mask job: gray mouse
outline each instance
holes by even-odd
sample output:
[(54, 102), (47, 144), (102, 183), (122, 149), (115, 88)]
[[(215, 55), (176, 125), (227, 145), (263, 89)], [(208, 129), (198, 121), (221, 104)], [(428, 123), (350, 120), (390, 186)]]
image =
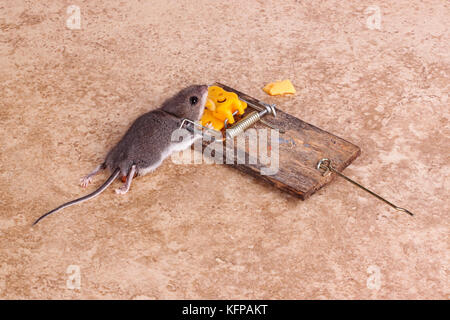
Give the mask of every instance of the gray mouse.
[(87, 195), (61, 205), (38, 218), (33, 224), (37, 224), (43, 218), (62, 209), (91, 199), (103, 192), (119, 175), (127, 178), (123, 186), (115, 190), (119, 195), (127, 193), (136, 174), (140, 176), (155, 170), (169, 156), (174, 152), (183, 150), (191, 146), (199, 136), (192, 134), (183, 138), (182, 142), (172, 142), (172, 133), (181, 126), (183, 119), (198, 121), (202, 117), (208, 93), (208, 85), (193, 85), (182, 90), (164, 102), (161, 107), (142, 115), (136, 119), (122, 138), (108, 153), (104, 162), (87, 175), (81, 179), (81, 184), (84, 188), (91, 182), (94, 175), (107, 168), (113, 174), (97, 190)]

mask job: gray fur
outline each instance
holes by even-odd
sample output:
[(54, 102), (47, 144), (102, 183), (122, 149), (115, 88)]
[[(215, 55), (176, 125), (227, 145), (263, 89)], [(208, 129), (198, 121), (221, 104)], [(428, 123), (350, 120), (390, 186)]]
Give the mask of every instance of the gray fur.
[[(104, 162), (89, 174), (81, 179), (81, 186), (86, 187), (91, 181), (93, 176), (102, 170), (108, 168), (112, 173), (106, 182), (92, 193), (64, 204), (44, 214), (33, 223), (34, 225), (47, 216), (69, 206), (89, 200), (103, 192), (120, 174), (127, 177), (127, 181), (121, 189), (115, 189), (117, 193), (123, 194), (127, 192), (133, 178), (133, 173), (143, 174), (157, 168), (165, 158), (176, 148), (171, 148), (177, 143), (171, 141), (173, 131), (179, 128), (184, 118), (197, 122), (202, 116), (207, 96), (207, 85), (195, 85), (184, 89), (170, 99), (166, 100), (160, 108), (144, 114), (136, 119), (120, 141), (109, 151)], [(194, 96), (199, 100), (194, 104), (189, 100)], [(179, 146), (188, 147), (190, 142), (189, 143), (179, 144)]]
[[(175, 96), (165, 101), (161, 107), (157, 109), (144, 114), (135, 120), (124, 136), (114, 148), (108, 153), (104, 165), (112, 172), (119, 167), (122, 175), (127, 175), (132, 165), (136, 165), (138, 174), (141, 171), (158, 163), (161, 159), (161, 155), (171, 144), (171, 136), (173, 131), (179, 128), (181, 121), (185, 118), (195, 121), (200, 120), (203, 113), (204, 107), (203, 96), (207, 90), (207, 86), (191, 86), (182, 90)], [(189, 97), (198, 96), (198, 103), (194, 106), (190, 105)]]

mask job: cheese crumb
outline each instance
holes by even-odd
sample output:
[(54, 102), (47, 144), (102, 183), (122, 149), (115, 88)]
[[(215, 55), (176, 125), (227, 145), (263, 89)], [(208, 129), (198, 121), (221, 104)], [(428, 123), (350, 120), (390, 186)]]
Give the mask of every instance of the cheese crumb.
[(286, 80), (282, 81), (278, 81), (267, 84), (263, 89), (266, 93), (273, 96), (274, 95), (290, 94), (294, 94), (297, 92), (296, 91), (293, 85), (290, 81), (291, 80)]

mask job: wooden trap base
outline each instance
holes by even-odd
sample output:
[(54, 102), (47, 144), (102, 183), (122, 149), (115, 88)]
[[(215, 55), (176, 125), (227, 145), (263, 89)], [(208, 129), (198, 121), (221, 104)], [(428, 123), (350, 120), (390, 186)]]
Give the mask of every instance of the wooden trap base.
[[(276, 117), (269, 115), (262, 118), (285, 133), (279, 133), (279, 163), (278, 172), (272, 175), (261, 175), (261, 169), (267, 166), (260, 163), (259, 158), (256, 164), (251, 164), (247, 161), (243, 164), (237, 164), (237, 152), (244, 152), (248, 160), (248, 146), (242, 150), (238, 150), (239, 145), (234, 144), (234, 162), (230, 165), (242, 171), (264, 180), (278, 188), (288, 192), (304, 200), (331, 181), (335, 174), (331, 174), (325, 177), (316, 168), (317, 163), (323, 158), (329, 158), (337, 170), (341, 171), (360, 155), (359, 147), (343, 139), (303, 121), (278, 109)], [(257, 100), (226, 85), (215, 83), (225, 90), (235, 92), (239, 97), (260, 107), (265, 108)], [(269, 128), (261, 122), (257, 122), (252, 128)], [(203, 140), (203, 150), (211, 143)], [(226, 144), (223, 148), (223, 155), (225, 164)], [(253, 110), (249, 105), (247, 112)], [(274, 142), (270, 141), (269, 145)]]

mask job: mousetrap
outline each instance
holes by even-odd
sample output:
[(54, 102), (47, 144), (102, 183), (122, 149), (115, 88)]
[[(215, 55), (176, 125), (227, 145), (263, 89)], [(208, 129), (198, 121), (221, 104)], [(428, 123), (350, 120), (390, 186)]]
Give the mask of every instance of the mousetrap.
[[(227, 163), (235, 168), (265, 181), (282, 190), (294, 195), (303, 200), (307, 199), (318, 190), (331, 182), (338, 175), (381, 200), (395, 209), (413, 215), (409, 210), (398, 207), (344, 175), (340, 173), (362, 153), (359, 147), (341, 138), (280, 110), (274, 104), (268, 104), (230, 87), (220, 83), (214, 83), (214, 90), (223, 92), (223, 94), (215, 92), (218, 104), (224, 103), (226, 97), (231, 100), (238, 98), (241, 104), (223, 111), (223, 123), (218, 122), (214, 123), (209, 114), (204, 114), (201, 125), (193, 123), (193, 125), (202, 127), (203, 133), (212, 131), (221, 132), (218, 141), (227, 141), (234, 140), (251, 128), (257, 129), (264, 128), (270, 128), (278, 131), (277, 141), (278, 155), (278, 169), (272, 174), (262, 174), (265, 166), (259, 157), (250, 162), (249, 146), (235, 143), (231, 144), (224, 143), (220, 154), (223, 158), (223, 163)], [(203, 151), (214, 143), (203, 138), (202, 143)], [(231, 147), (232, 161), (226, 159)], [(238, 154), (244, 157), (245, 161), (239, 161)], [(275, 141), (270, 141), (268, 148), (270, 149)], [(208, 107), (208, 102), (205, 112), (209, 112)], [(207, 120), (209, 126), (205, 126)]]
[[(359, 147), (341, 138), (301, 120), (278, 109), (273, 105), (262, 102), (244, 93), (220, 83), (215, 83), (214, 86), (223, 89), (227, 93), (234, 93), (241, 101), (246, 103), (245, 113), (241, 107), (239, 113), (237, 109), (232, 114), (236, 119), (235, 123), (229, 116), (224, 116), (223, 124), (214, 123), (214, 127), (220, 129), (223, 137), (214, 139), (224, 142), (228, 140), (234, 140), (250, 128), (257, 129), (271, 128), (278, 131), (278, 170), (273, 174), (263, 174), (262, 170), (266, 167), (259, 157), (250, 161), (249, 144), (223, 143), (223, 149), (220, 156), (224, 157), (223, 162), (251, 175), (264, 180), (282, 190), (290, 193), (304, 200), (321, 188), (332, 181), (334, 174), (325, 175), (316, 168), (320, 160), (326, 158), (331, 160), (335, 169), (341, 171), (360, 155)], [(204, 151), (212, 142), (208, 139), (203, 139), (202, 146)], [(204, 132), (211, 131), (212, 127), (203, 127)], [(234, 148), (230, 161), (230, 151), (226, 148)], [(275, 141), (269, 141), (269, 151)], [(239, 154), (246, 161), (238, 161)], [(227, 99), (222, 97), (218, 102), (222, 102)], [(205, 113), (210, 111), (206, 108)], [(209, 119), (207, 114), (205, 119)]]

